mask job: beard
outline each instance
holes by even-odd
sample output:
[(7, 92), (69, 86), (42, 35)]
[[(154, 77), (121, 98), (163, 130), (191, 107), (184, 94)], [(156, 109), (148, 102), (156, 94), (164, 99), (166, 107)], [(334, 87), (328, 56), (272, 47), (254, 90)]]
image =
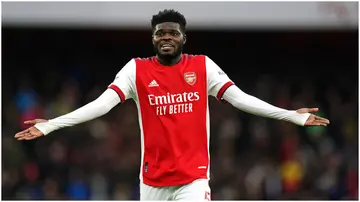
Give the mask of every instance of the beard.
[(183, 50), (183, 45), (181, 45), (171, 54), (163, 54), (156, 45), (152, 46), (154, 47), (154, 52), (155, 50), (156, 55), (158, 55), (158, 57), (166, 61), (170, 61), (176, 58), (182, 54)]

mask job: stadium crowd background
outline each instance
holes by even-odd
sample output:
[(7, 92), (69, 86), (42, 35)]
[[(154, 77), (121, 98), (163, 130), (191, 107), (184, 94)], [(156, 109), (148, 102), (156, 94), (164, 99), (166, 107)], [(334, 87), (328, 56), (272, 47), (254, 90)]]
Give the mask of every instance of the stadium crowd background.
[[(270, 30), (205, 30), (189, 31), (185, 52), (191, 54), (206, 54), (216, 62), (242, 90), (274, 105), (289, 109), (297, 109), (303, 107), (320, 107), (320, 115), (330, 119), (330, 126), (305, 128), (284, 122), (254, 116), (238, 110), (229, 105), (217, 102), (214, 98), (210, 98), (211, 134), (211, 184), (213, 200), (312, 199), (358, 199), (358, 30), (327, 29), (323, 30)], [(138, 200), (140, 156), (140, 135), (135, 104), (131, 100), (118, 106), (101, 118), (70, 128), (63, 129), (36, 140), (19, 142), (14, 139), (14, 134), (27, 127), (22, 121), (37, 118), (53, 118), (73, 110), (95, 99), (105, 90), (122, 66), (133, 57), (153, 56), (150, 30), (110, 29), (84, 29), (2, 26), (2, 199), (71, 200)]]

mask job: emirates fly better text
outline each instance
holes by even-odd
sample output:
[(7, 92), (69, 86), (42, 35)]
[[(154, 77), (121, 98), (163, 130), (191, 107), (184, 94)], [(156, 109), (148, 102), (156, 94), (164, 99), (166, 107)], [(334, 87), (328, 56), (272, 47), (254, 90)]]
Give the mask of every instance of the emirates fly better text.
[(165, 95), (157, 96), (152, 94), (148, 95), (149, 104), (153, 106), (156, 106), (156, 113), (158, 116), (161, 115), (173, 114), (182, 113), (188, 113), (193, 112), (192, 102), (199, 101), (200, 97), (198, 92), (182, 92), (184, 93), (172, 94), (168, 93)]

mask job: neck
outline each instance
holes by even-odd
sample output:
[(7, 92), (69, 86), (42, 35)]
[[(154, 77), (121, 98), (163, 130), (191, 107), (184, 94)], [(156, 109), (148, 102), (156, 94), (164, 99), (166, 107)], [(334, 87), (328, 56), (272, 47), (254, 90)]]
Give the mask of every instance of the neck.
[(178, 54), (178, 56), (174, 58), (162, 57), (158, 55), (156, 55), (158, 61), (163, 65), (167, 66), (171, 66), (176, 64), (179, 63), (182, 57), (181, 53), (179, 56)]

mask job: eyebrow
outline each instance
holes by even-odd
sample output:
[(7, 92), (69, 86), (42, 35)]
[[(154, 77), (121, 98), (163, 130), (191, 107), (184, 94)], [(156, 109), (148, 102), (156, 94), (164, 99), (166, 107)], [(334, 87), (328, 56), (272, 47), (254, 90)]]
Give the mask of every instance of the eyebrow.
[[(167, 29), (168, 31), (172, 31), (181, 32), (181, 30), (179, 29)], [(154, 32), (164, 31), (166, 29), (156, 29), (158, 30), (154, 30)]]
[(177, 27), (167, 26), (165, 27), (155, 28), (157, 30), (172, 29), (170, 30), (177, 30), (181, 29)]
[(176, 24), (157, 24), (159, 25), (155, 26), (156, 27), (154, 28), (159, 27), (167, 29), (171, 28), (172, 29), (178, 29), (179, 27), (179, 30), (181, 26), (180, 26)]

